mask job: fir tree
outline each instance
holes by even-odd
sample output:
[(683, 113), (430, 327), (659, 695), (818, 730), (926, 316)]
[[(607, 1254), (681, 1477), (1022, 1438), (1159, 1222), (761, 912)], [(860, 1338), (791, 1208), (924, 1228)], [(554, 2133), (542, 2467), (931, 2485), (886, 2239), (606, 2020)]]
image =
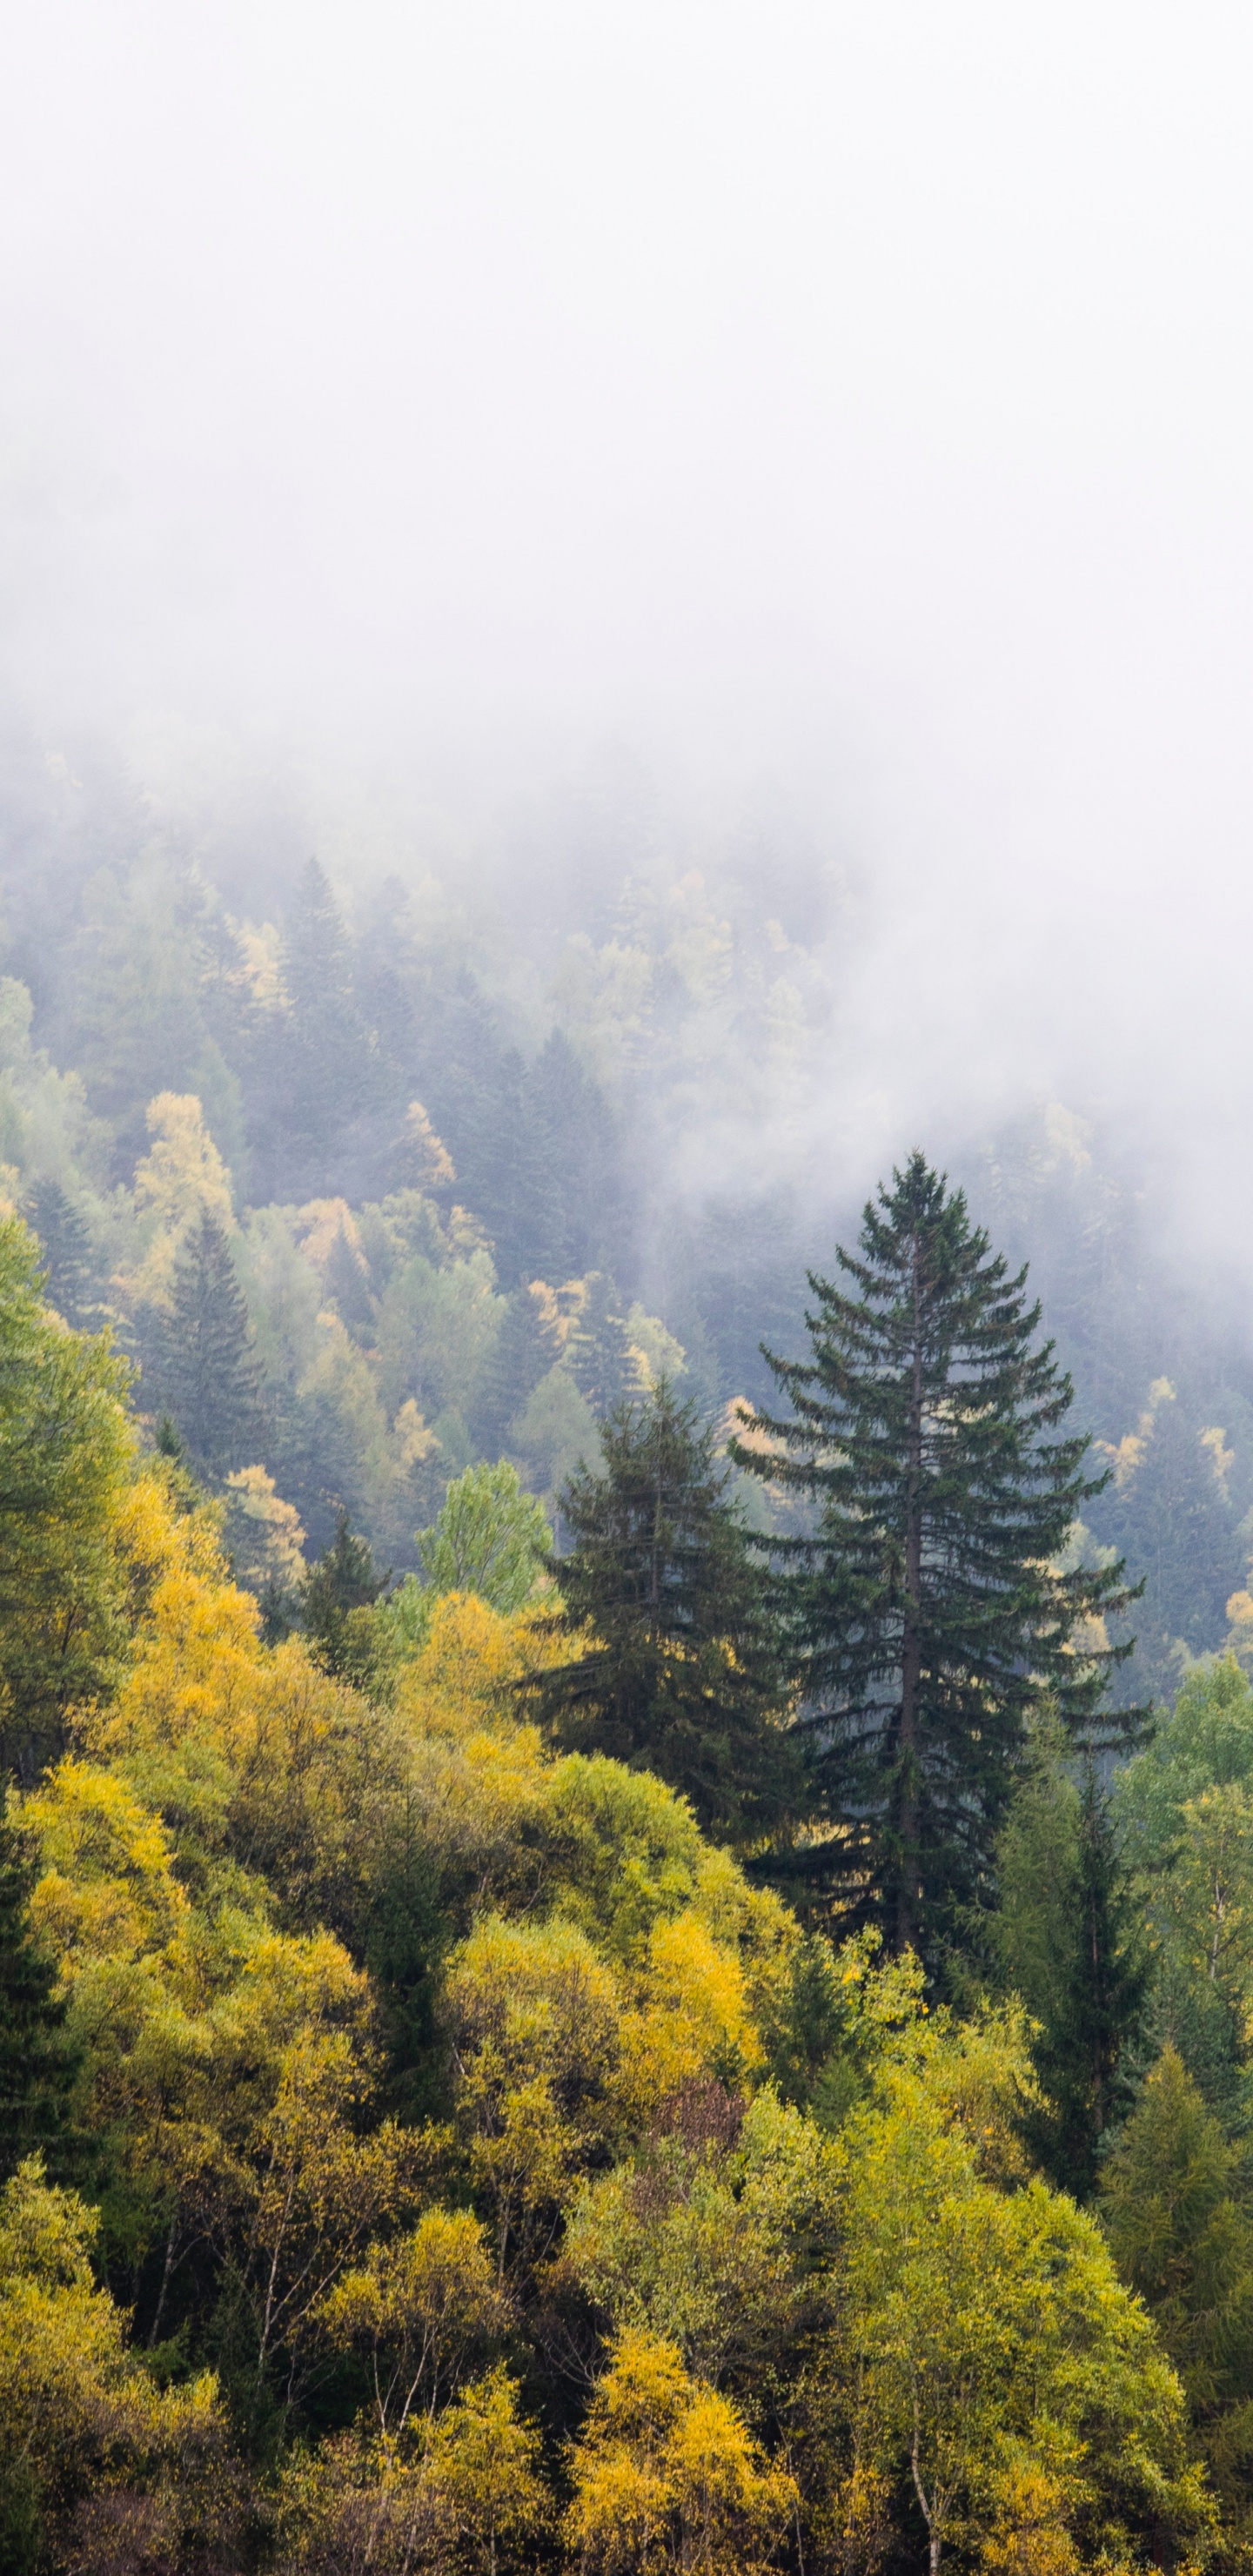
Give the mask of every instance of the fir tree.
[(606, 1273), (594, 1271), (582, 1283), (582, 1300), (574, 1316), (566, 1348), (566, 1360), (581, 1394), (598, 1415), (606, 1414), (640, 1391), (640, 1368), (631, 1347), (616, 1285)]
[(367, 1273), (357, 1253), (349, 1242), (341, 1224), (334, 1237), (325, 1267), (324, 1286), (328, 1300), (333, 1303), (347, 1330), (358, 1340), (369, 1340), (378, 1310), (370, 1292)]
[(370, 1614), (391, 1578), (376, 1574), (369, 1544), (352, 1531), (347, 1510), (340, 1510), (334, 1540), (310, 1570), (301, 1587), (302, 1621), (318, 1661), (332, 1674), (368, 1686), (373, 1673), (378, 1644)]
[(523, 1285), (506, 1300), (505, 1311), (483, 1374), (474, 1410), (473, 1427), (478, 1446), (488, 1455), (497, 1455), (509, 1445), (509, 1429), (536, 1386), (559, 1356), (560, 1342), (540, 1296)]
[(564, 1489), (560, 1508), (574, 1547), (554, 1565), (564, 1603), (561, 1628), (588, 1639), (583, 1655), (536, 1678), (540, 1711), (561, 1744), (654, 1771), (688, 1797), (701, 1824), (725, 1840), (751, 1842), (785, 1815), (796, 1791), (794, 1746), (780, 1722), (785, 1700), (764, 1580), (714, 1454), (714, 1435), (662, 1379), (650, 1396), (618, 1405), (600, 1428), (605, 1474), (582, 1469)]
[(24, 2157), (40, 2151), (53, 2166), (64, 2162), (70, 2144), (69, 2097), (80, 2056), (65, 2034), (65, 2002), (56, 1994), (57, 1962), (38, 1940), (30, 1922), (29, 1902), (36, 1871), (22, 1835), (8, 1818), (5, 1784), (0, 1776), (0, 2182), (10, 2176)]
[(254, 1461), (264, 1430), (259, 1367), (248, 1313), (225, 1231), (205, 1208), (180, 1248), (175, 1268), (173, 1314), (166, 1328), (162, 1381), (169, 1410), (192, 1458), (216, 1474)]
[(81, 1214), (57, 1182), (47, 1179), (37, 1182), (29, 1197), (29, 1223), (38, 1240), (48, 1300), (71, 1327), (81, 1327), (91, 1318), (93, 1269), (90, 1235)]
[(1030, 1714), (1050, 1698), (1070, 1735), (1083, 1738), (1095, 1727), (1110, 1665), (1131, 1647), (1107, 1648), (1086, 1624), (1127, 1604), (1121, 1567), (1057, 1569), (1071, 1526), (1105, 1480), (1084, 1475), (1087, 1438), (1062, 1431), (1073, 1393), (1048, 1344), (1034, 1347), (1040, 1312), (970, 1220), (965, 1201), (916, 1154), (864, 1214), (859, 1257), (836, 1249), (853, 1294), (812, 1273), (811, 1357), (792, 1363), (763, 1352), (792, 1414), (751, 1416), (754, 1446), (732, 1445), (739, 1464), (802, 1501), (813, 1514), (812, 1534), (778, 1540), (782, 1596), (806, 1703), (826, 1819), (837, 1833), (845, 1884), (861, 1915), (881, 1919), (891, 1946), (934, 1953), (988, 1877)]
[(330, 885), (317, 862), (310, 859), (285, 926), (283, 964), (288, 1009), (274, 1019), (262, 1085), (263, 1115), (254, 1118), (253, 1146), (261, 1166), (278, 1195), (307, 1196), (317, 1189), (338, 1186), (337, 1156), (344, 1135), (376, 1102), (383, 1070), (357, 1001), (353, 950)]
[(1150, 1967), (1138, 1906), (1094, 1764), (1085, 1762), (1081, 1783), (1074, 1781), (1058, 1729), (1046, 1730), (1023, 1769), (994, 1857), (999, 1905), (983, 1929), (1001, 1987), (1018, 1995), (1038, 2029), (1033, 2051), (1047, 2102), (1030, 2120), (1031, 2142), (1052, 2180), (1082, 2199), (1094, 2188), (1102, 2144), (1117, 2123), (1128, 2101), (1127, 2064), (1143, 2026)]
[(1149, 1988), (1150, 1966), (1130, 1877), (1122, 1862), (1108, 1804), (1093, 1761), (1087, 1760), (1081, 1798), (1074, 1967), (1068, 2010), (1059, 2024), (1054, 2043), (1058, 2064), (1056, 2083), (1066, 2186), (1080, 2195), (1093, 2186), (1101, 2144), (1124, 2109), (1128, 2091), (1123, 2061), (1141, 2021)]

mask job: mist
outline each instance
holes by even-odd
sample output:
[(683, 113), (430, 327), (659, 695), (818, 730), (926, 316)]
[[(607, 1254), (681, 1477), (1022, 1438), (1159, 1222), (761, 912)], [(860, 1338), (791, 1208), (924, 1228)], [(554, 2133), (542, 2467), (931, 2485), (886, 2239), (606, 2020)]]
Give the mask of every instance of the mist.
[(627, 856), (701, 867), (764, 813), (812, 884), (806, 915), (836, 994), (801, 1112), (760, 1147), (803, 1174), (834, 1155), (856, 1188), (918, 1132), (961, 1138), (1049, 1097), (1112, 1120), (1166, 1171), (1182, 1237), (1242, 1269), (1253, 1248), (1221, 1182), (1241, 1156), (1250, 899), (1250, 170), (1247, 21), (1234, 9), (663, 8), (222, 6), (197, 15), (112, 1), (29, 12), (12, 28), (0, 130), (5, 689), (15, 719), (54, 747), (100, 738), (123, 759), (149, 809), (246, 875), (258, 837), (319, 851), (347, 887), (390, 866), (532, 919), (548, 898), (591, 921), (622, 856), (623, 831), (587, 831), (588, 779), (644, 778), (648, 816)]

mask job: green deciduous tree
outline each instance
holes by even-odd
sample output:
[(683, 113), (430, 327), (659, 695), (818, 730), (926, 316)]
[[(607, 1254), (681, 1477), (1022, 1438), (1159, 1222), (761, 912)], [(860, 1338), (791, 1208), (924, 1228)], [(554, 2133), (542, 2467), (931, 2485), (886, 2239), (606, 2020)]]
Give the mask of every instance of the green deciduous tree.
[[(1020, 2545), (1001, 2565), (1089, 2565), (1133, 2534), (1155, 2551), (1205, 2543), (1211, 2514), (1202, 2479), (1190, 2461), (1183, 2393), (1142, 2307), (1121, 2288), (1096, 2222), (1037, 2180), (1014, 2192), (997, 2189), (980, 2173), (983, 2122), (976, 2116), (957, 2121), (940, 2085), (902, 2067), (885, 2085), (885, 2100), (856, 2117), (844, 2134), (848, 2150), (847, 2240), (839, 2278), (840, 2325), (829, 2358), (851, 2422), (855, 2469), (913, 2497), (933, 2576), (951, 2547), (974, 2535), (1019, 2530)], [(1051, 2528), (1050, 2556), (1027, 2557), (1020, 2548), (1024, 2517)]]
[(1233, 1658), (1224, 1658), (1191, 1671), (1150, 1744), (1119, 1774), (1114, 1800), (1155, 1954), (1154, 2012), (1160, 2038), (1173, 2044), (1209, 2104), (1225, 2120), (1242, 2126), (1253, 1979), (1253, 1690)]
[(551, 1554), (553, 1534), (537, 1501), (523, 1490), (516, 1468), (503, 1459), (495, 1465), (474, 1465), (451, 1483), (436, 1522), (418, 1535), (418, 1544), (429, 1583), (437, 1593), (457, 1590), (475, 1592), (504, 1616), (517, 1612), (533, 1592), (538, 1574)]
[(122, 1642), (122, 1585), (115, 1543), (116, 1516), (133, 1442), (123, 1411), (126, 1371), (103, 1338), (77, 1336), (44, 1309), (39, 1293), (36, 1246), (19, 1219), (0, 1219), (0, 1768), (18, 1768), (29, 1778), (60, 1745), (67, 1709), (106, 1687)]
[(1110, 1649), (1095, 1623), (1127, 1602), (1120, 1568), (1059, 1570), (1057, 1562), (1083, 1503), (1104, 1481), (1084, 1475), (1086, 1439), (1063, 1430), (1073, 1391), (1049, 1344), (1036, 1346), (1039, 1311), (969, 1219), (966, 1202), (916, 1154), (864, 1213), (859, 1256), (836, 1249), (849, 1291), (812, 1273), (808, 1360), (767, 1359), (792, 1413), (752, 1415), (749, 1443), (733, 1444), (739, 1464), (795, 1497), (813, 1513), (813, 1532), (779, 1540), (782, 1586), (828, 1817), (849, 1834), (843, 1850), (862, 1911), (879, 1914), (892, 1944), (934, 1947), (954, 1928), (956, 1907), (986, 1882), (1029, 1716), (1049, 1694), (1070, 1734), (1093, 1729), (1111, 1662), (1129, 1648)]
[(695, 1402), (681, 1403), (664, 1378), (649, 1397), (617, 1406), (601, 1427), (604, 1474), (584, 1469), (566, 1486), (560, 1508), (575, 1545), (557, 1564), (567, 1633), (587, 1638), (583, 1654), (539, 1678), (538, 1705), (560, 1741), (575, 1749), (606, 1753), (632, 1766), (651, 1768), (690, 1799), (699, 1820), (721, 1838), (753, 1840), (776, 1823), (797, 1791), (792, 1741), (781, 1723), (786, 1698), (764, 1580), (727, 1487), (728, 1471), (716, 1464), (714, 1433), (701, 1426)]
[(1237, 2150), (1228, 2144), (1174, 2048), (1168, 2047), (1153, 2070), (1102, 2175), (1101, 2214), (1122, 2278), (1144, 2299), (1183, 2383), (1225, 2506), (1248, 2524), (1247, 2476), (1253, 2452), (1253, 2228)]
[(69, 2094), (80, 2056), (64, 2032), (66, 2004), (57, 1993), (57, 1962), (32, 1928), (28, 1904), (35, 1877), (34, 1861), (6, 1811), (6, 1787), (0, 1778), (0, 2180), (8, 2178), (22, 2158), (38, 2151), (53, 2156), (67, 2141)]

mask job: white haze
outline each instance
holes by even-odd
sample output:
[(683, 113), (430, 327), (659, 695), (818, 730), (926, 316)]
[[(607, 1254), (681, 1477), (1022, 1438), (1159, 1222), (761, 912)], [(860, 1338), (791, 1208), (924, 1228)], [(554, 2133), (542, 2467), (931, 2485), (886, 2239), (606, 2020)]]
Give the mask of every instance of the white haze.
[(1175, 1171), (1178, 1211), (1253, 1264), (1244, 1192), (1253, 946), (1253, 136), (1253, 38), (1244, 8), (1071, 5), (788, 5), (342, 0), (47, 0), (8, 16), (0, 107), (0, 372), (5, 688), (48, 739), (102, 729), (157, 781), (221, 758), (318, 780), (330, 806), (437, 815), (442, 849), (482, 845), (513, 799), (555, 794), (606, 741), (639, 756), (696, 841), (763, 793), (785, 801), (853, 888), (824, 1120), (800, 1141), (870, 1167), (915, 1135), (987, 1125), (1048, 1095), (1140, 1127)]

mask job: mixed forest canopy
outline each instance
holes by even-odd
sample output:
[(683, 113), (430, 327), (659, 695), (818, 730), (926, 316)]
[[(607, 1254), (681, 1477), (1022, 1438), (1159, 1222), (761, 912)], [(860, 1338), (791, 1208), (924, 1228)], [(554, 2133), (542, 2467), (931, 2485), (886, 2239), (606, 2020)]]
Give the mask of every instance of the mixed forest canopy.
[[(418, 1571), (412, 1532), (430, 1521), (448, 1481), (476, 1458), (514, 1457), (529, 1489), (551, 1500), (606, 1406), (664, 1372), (717, 1423), (737, 1398), (761, 1405), (772, 1390), (760, 1343), (785, 1356), (801, 1348), (806, 1270), (828, 1271), (834, 1241), (852, 1242), (870, 1174), (856, 1153), (847, 1203), (825, 1191), (830, 1074), (839, 1025), (839, 888), (778, 816), (670, 866), (633, 781), (614, 777), (551, 831), (555, 856), (535, 850), (536, 821), (519, 828), (513, 908), (461, 902), (425, 871), (330, 881), (279, 808), (169, 825), (99, 761), (10, 742), (0, 943), (1, 1156), (15, 1201), (37, 1230), (59, 1309), (73, 1322), (104, 1322), (143, 1368), (139, 1405), (233, 1474), (262, 1466), (318, 1554), (345, 1508), (384, 1566)], [(1246, 1641), (1253, 1506), (1253, 1370), (1244, 1343), (1168, 1270), (1144, 1204), (1144, 1175), (1071, 1104), (944, 1153), (999, 1251), (1031, 1264), (1031, 1287), (1112, 1478), (1084, 1521), (1088, 1553), (1111, 1548), (1146, 1587), (1134, 1621), (1138, 1656), (1114, 1687), (1130, 1701), (1172, 1696), (1192, 1657)]]
[(529, 953), (399, 879), (346, 895), (315, 862), (215, 874), (150, 828), (112, 785), (33, 766), (14, 812), (0, 1022), (0, 2568), (45, 2576), (418, 2576), (765, 2576), (1243, 2569), (1253, 2546), (1253, 1422), (1243, 1360), (1191, 1321), (1150, 1260), (1135, 1199), (1079, 1118), (1056, 1109), (942, 1172), (918, 1150), (851, 1211), (747, 1181), (694, 1191), (688, 1149), (702, 1119), (740, 1135), (804, 1080), (827, 1006), (802, 888), (733, 851), (701, 874), (638, 868), (605, 918), (541, 923)]

